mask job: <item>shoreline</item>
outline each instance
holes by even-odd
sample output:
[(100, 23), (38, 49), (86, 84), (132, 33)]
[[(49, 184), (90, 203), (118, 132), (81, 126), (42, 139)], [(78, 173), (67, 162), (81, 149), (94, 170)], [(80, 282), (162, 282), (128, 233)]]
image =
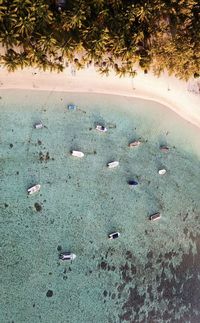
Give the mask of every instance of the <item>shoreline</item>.
[(200, 97), (198, 94), (194, 94), (188, 91), (188, 88), (191, 87), (191, 81), (187, 82), (178, 80), (174, 77), (168, 76), (166, 72), (160, 78), (156, 77), (150, 73), (144, 74), (141, 70), (135, 78), (126, 77), (120, 78), (116, 76), (112, 73), (108, 76), (102, 76), (96, 72), (93, 66), (79, 71), (75, 71), (72, 67), (66, 68), (63, 73), (49, 72), (45, 72), (35, 69), (30, 69), (18, 70), (14, 73), (10, 73), (5, 69), (1, 67), (0, 90), (10, 90), (8, 89), (47, 91), (103, 94), (124, 96), (134, 98), (138, 98), (153, 101), (162, 104), (190, 123), (200, 128)]

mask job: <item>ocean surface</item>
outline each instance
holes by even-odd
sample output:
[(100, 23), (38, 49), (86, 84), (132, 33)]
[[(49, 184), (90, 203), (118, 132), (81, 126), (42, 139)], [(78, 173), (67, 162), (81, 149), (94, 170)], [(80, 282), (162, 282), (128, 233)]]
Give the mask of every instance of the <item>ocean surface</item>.
[[(8, 90), (0, 92), (0, 278), (0, 323), (71, 323), (164, 322), (200, 322), (200, 153), (199, 130), (192, 126), (165, 107), (155, 102), (118, 96), (94, 94)], [(63, 262), (58, 259), (61, 251), (71, 251), (78, 257), (72, 262)], [(41, 184), (41, 192), (27, 196), (27, 188), (35, 184)], [(81, 150), (86, 155), (81, 160), (70, 155), (70, 150)], [(114, 241), (108, 239), (108, 233), (118, 230), (122, 235)], [(149, 215), (159, 211), (162, 217), (157, 222), (149, 221)], [(138, 138), (143, 142), (139, 147), (131, 149), (127, 145)], [(108, 127), (107, 133), (100, 133), (95, 130), (97, 123)], [(106, 164), (114, 160), (120, 161), (117, 169), (108, 169)], [(70, 103), (75, 103), (80, 107), (75, 111), (69, 111), (66, 106)], [(46, 127), (37, 130), (32, 126), (40, 120)], [(170, 149), (168, 153), (160, 152), (159, 145), (168, 145)], [(136, 180), (139, 184), (131, 189), (128, 184), (128, 180)], [(161, 177), (157, 171), (163, 167), (168, 171)]]

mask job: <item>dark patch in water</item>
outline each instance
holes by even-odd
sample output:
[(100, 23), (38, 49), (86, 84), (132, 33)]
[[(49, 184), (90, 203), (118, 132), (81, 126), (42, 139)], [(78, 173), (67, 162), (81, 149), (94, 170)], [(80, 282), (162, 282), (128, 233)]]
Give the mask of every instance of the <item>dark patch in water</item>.
[(121, 265), (120, 268), (120, 270), (122, 275), (122, 279), (127, 283), (128, 283), (133, 279), (131, 278), (129, 273), (130, 273), (129, 269), (130, 269), (128, 264), (126, 261), (125, 265)]
[(137, 287), (134, 288), (130, 287), (127, 301), (124, 303), (122, 309), (125, 310), (124, 314), (123, 314), (119, 316), (121, 320), (123, 320), (131, 322), (132, 318), (133, 311), (136, 312), (135, 320), (138, 319), (137, 314), (139, 313), (140, 309), (144, 304), (145, 299), (145, 295), (140, 295), (137, 289)]
[(116, 298), (116, 294), (114, 292), (111, 296), (112, 299), (115, 299)]
[(107, 297), (108, 293), (106, 290), (104, 290), (103, 295), (105, 297)]
[(53, 291), (52, 290), (48, 290), (46, 294), (46, 295), (48, 298), (53, 296)]
[(5, 208), (7, 208), (9, 205), (6, 203), (4, 203)]
[(128, 259), (132, 259), (132, 255), (131, 251), (127, 251), (126, 253), (126, 257), (127, 261)]
[(57, 248), (58, 251), (61, 251), (62, 250), (62, 246), (60, 245), (58, 245)]
[(153, 251), (149, 251), (147, 255), (148, 260), (149, 259), (153, 258)]
[(18, 172), (17, 170), (16, 175), (19, 175), (19, 171)]
[(107, 263), (104, 261), (102, 261), (100, 265), (101, 269), (106, 270), (107, 268)]
[(41, 151), (39, 154), (39, 159), (41, 162), (44, 161), (46, 162), (50, 160), (50, 156), (48, 151), (45, 155), (45, 152), (44, 155)]
[(38, 145), (41, 145), (43, 143), (41, 142), (43, 141), (39, 140), (37, 141)]
[[(188, 253), (183, 253), (182, 249), (176, 252), (172, 250), (165, 253), (161, 253), (157, 255), (152, 250), (147, 253), (147, 263), (141, 266), (137, 270), (137, 262), (131, 263), (126, 262), (120, 268), (120, 272), (122, 276), (124, 283), (117, 287), (117, 298), (126, 299), (122, 307), (122, 312), (119, 316), (120, 321), (135, 322), (152, 322), (156, 321), (163, 322), (172, 321), (176, 314), (178, 317), (177, 322), (200, 322), (200, 308), (199, 304), (200, 294), (200, 282), (199, 278), (200, 266), (200, 236), (194, 236), (194, 234), (187, 229), (184, 232), (187, 239), (190, 239), (190, 249)], [(165, 305), (161, 308), (158, 304), (162, 302)], [(182, 259), (179, 264), (175, 265), (179, 260), (181, 256)], [(144, 314), (149, 307), (149, 311), (145, 316)], [(145, 271), (145, 268), (150, 268), (151, 270)], [(130, 288), (130, 278), (132, 280)], [(195, 254), (193, 250), (197, 250)], [(137, 272), (137, 276), (134, 276)], [(138, 276), (140, 272), (141, 276)]]
[(10, 146), (11, 149), (13, 146), (12, 142), (9, 146)]
[(166, 260), (167, 259), (170, 260), (174, 257), (178, 255), (178, 253), (171, 251), (167, 253), (166, 252), (164, 256)]
[(42, 210), (42, 206), (38, 203), (36, 202), (34, 205), (35, 208), (37, 212), (40, 212)]

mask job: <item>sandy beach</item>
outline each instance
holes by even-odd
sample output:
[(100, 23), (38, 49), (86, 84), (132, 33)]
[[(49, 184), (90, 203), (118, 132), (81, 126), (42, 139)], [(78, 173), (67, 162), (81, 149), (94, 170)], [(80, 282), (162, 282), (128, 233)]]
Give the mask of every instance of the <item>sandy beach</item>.
[(175, 112), (180, 116), (197, 127), (200, 127), (200, 95), (189, 90), (197, 88), (197, 81), (191, 79), (189, 82), (181, 81), (165, 73), (159, 78), (150, 73), (144, 74), (142, 71), (138, 72), (135, 78), (126, 77), (120, 78), (111, 73), (109, 76), (102, 76), (96, 72), (93, 66), (77, 71), (71, 66), (61, 73), (49, 72), (45, 72), (35, 69), (31, 69), (19, 70), (13, 73), (9, 73), (6, 69), (1, 68), (0, 89), (26, 89), (52, 91), (81, 92), (99, 93), (119, 95), (133, 97), (141, 98), (158, 102), (166, 106)]

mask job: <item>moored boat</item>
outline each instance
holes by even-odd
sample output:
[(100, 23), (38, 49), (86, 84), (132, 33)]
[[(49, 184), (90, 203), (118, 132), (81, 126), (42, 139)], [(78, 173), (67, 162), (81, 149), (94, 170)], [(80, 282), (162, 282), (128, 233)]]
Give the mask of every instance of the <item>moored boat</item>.
[(39, 184), (35, 185), (29, 188), (27, 191), (29, 195), (39, 192), (39, 191), (41, 187), (41, 186), (42, 185)]
[(97, 130), (100, 132), (107, 132), (107, 128), (101, 125), (97, 125), (96, 127), (96, 131)]
[(161, 169), (158, 171), (159, 175), (163, 175), (166, 174), (166, 169)]
[(164, 152), (165, 153), (169, 152), (169, 147), (166, 145), (161, 145), (160, 147), (160, 151)]
[(138, 184), (138, 182), (134, 180), (129, 180), (128, 183), (130, 187), (137, 186)]
[(141, 143), (142, 142), (138, 140), (138, 141), (131, 142), (129, 145), (130, 148), (138, 147)]
[(156, 213), (155, 213), (149, 216), (149, 220), (151, 221), (155, 221), (160, 219), (161, 217), (160, 213), (158, 212)]
[(60, 260), (69, 260), (67, 261), (73, 260), (77, 257), (76, 256), (74, 253), (68, 252), (64, 252), (60, 254), (59, 257)]
[(39, 129), (43, 128), (43, 125), (40, 121), (39, 123), (35, 123), (34, 126), (34, 128)]
[(73, 104), (69, 104), (68, 106), (68, 110), (75, 110), (79, 107), (77, 105)]
[(120, 234), (119, 232), (112, 232), (114, 233), (110, 233), (108, 236), (109, 239), (112, 240), (117, 238), (121, 235)]
[(77, 151), (73, 150), (72, 152), (71, 150), (71, 155), (75, 157), (81, 158), (84, 157), (84, 153), (80, 151)]
[(119, 162), (117, 161), (111, 161), (113, 162), (109, 162), (107, 165), (108, 168), (116, 168), (119, 164)]

